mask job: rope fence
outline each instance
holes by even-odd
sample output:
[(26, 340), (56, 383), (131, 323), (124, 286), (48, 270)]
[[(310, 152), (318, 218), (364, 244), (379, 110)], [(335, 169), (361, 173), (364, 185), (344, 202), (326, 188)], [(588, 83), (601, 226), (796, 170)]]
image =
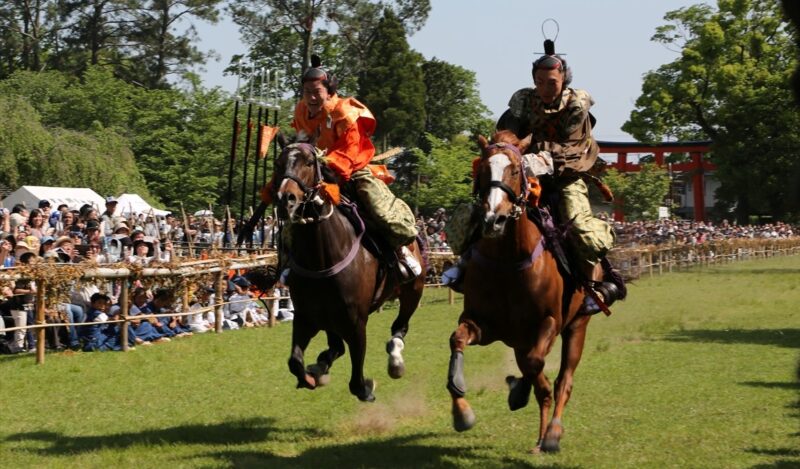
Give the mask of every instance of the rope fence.
[[(228, 271), (239, 271), (276, 264), (275, 251), (238, 258), (217, 257), (151, 267), (139, 267), (115, 265), (109, 266), (89, 265), (78, 272), (80, 282), (120, 280), (119, 318), (104, 323), (121, 325), (120, 340), (123, 351), (128, 349), (128, 324), (134, 321), (165, 317), (181, 317), (214, 311), (214, 332), (221, 333), (223, 329), (223, 308), (227, 304), (263, 300), (280, 300), (288, 297), (265, 296), (229, 302), (224, 301)], [(702, 266), (725, 264), (738, 261), (800, 254), (800, 237), (784, 239), (728, 240), (693, 246), (652, 246), (613, 249), (608, 256), (626, 279), (633, 279)], [(37, 285), (34, 304), (35, 320), (33, 324), (0, 329), (0, 333), (31, 329), (36, 331), (36, 364), (43, 364), (45, 357), (45, 328), (92, 325), (97, 323), (47, 323), (47, 313), (58, 309), (53, 305), (64, 302), (59, 298), (46, 296), (48, 282), (55, 278), (50, 270), (23, 271), (11, 268), (0, 271), (0, 282), (23, 279), (34, 280)], [(182, 284), (182, 308), (178, 311), (160, 314), (147, 314), (129, 315), (131, 302), (131, 287), (134, 281), (168, 279)], [(442, 288), (441, 273), (455, 263), (459, 257), (450, 252), (432, 251), (427, 254), (429, 271), (426, 281), (426, 288)], [(186, 286), (189, 281), (210, 277), (215, 290), (215, 300), (213, 305), (189, 311), (190, 290)], [(267, 308), (270, 327), (275, 324), (275, 312)], [(450, 305), (455, 303), (455, 294), (448, 288)], [(60, 264), (49, 265), (47, 269), (60, 269)]]

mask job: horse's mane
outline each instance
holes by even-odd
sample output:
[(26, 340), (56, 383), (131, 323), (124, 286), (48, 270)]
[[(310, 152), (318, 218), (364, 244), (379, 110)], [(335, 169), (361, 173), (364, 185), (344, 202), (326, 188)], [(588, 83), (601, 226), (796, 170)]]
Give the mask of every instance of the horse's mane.
[(516, 135), (515, 133), (509, 130), (499, 130), (492, 136), (491, 141), (494, 143), (507, 143), (518, 147), (520, 143), (520, 139)]

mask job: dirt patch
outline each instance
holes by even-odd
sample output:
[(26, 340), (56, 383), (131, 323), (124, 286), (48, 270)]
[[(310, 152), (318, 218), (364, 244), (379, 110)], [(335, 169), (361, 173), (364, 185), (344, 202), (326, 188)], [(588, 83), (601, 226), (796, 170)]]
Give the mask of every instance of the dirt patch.
[(421, 418), (429, 413), (428, 406), (423, 394), (414, 391), (385, 403), (379, 401), (373, 404), (359, 406), (361, 411), (355, 416), (353, 420), (345, 424), (347, 432), (360, 435), (364, 434), (375, 435), (388, 433), (406, 421)]

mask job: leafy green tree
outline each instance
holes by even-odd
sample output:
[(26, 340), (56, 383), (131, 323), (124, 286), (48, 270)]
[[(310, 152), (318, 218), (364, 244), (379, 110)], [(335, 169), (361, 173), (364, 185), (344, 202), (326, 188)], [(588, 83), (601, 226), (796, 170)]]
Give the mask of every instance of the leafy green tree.
[(425, 119), (425, 86), (421, 66), (422, 60), (421, 55), (411, 50), (407, 42), (402, 24), (392, 11), (387, 9), (378, 27), (376, 36), (370, 47), (369, 60), (359, 80), (359, 95), (374, 114), (378, 123), (374, 140), (384, 147), (391, 146), (415, 146), (423, 132)]
[(617, 208), (621, 208), (627, 220), (653, 220), (658, 218), (658, 208), (664, 205), (664, 200), (669, 191), (670, 178), (666, 170), (659, 167), (654, 163), (643, 163), (639, 172), (623, 174), (613, 168), (607, 171), (604, 181), (611, 189), (615, 196), (615, 204)]
[(0, 96), (0, 183), (12, 188), (24, 185), (44, 185), (74, 187), (90, 187), (99, 193), (120, 193), (124, 191), (136, 191), (147, 198), (151, 197), (137, 168), (127, 140), (112, 130), (99, 127), (88, 132), (81, 132), (55, 127), (44, 127), (38, 113), (24, 97)]
[[(343, 89), (350, 89), (349, 79), (357, 80), (364, 68), (370, 45), (374, 39), (378, 24), (385, 9), (391, 9), (403, 24), (408, 34), (418, 30), (424, 23), (430, 10), (430, 0), (398, 0), (388, 1), (352, 0), (232, 0), (230, 10), (234, 21), (240, 28), (244, 42), (250, 46), (249, 60), (284, 70), (283, 90), (297, 90), (297, 79), (310, 64), (310, 56), (315, 53), (323, 57), (323, 65), (344, 80)], [(332, 26), (336, 28), (336, 34), (328, 32)]]
[[(642, 141), (657, 141), (670, 134), (684, 140), (709, 138), (713, 143), (712, 161), (718, 165), (717, 177), (722, 185), (717, 194), (721, 210), (733, 209), (739, 221), (745, 223), (751, 214), (769, 214), (778, 219), (800, 215), (800, 191), (796, 182), (800, 174), (800, 155), (791, 149), (800, 146), (800, 116), (793, 106), (789, 81), (798, 57), (791, 34), (775, 0), (719, 0), (717, 8), (703, 4), (668, 12), (664, 19), (671, 23), (660, 27), (652, 39), (680, 51), (678, 59), (645, 76), (642, 93), (630, 118), (622, 128)], [(744, 189), (758, 185), (758, 191)]]
[(406, 201), (420, 213), (430, 213), (441, 207), (452, 208), (461, 203), (470, 200), (472, 188), (472, 161), (478, 154), (474, 143), (466, 135), (458, 135), (449, 140), (440, 139), (430, 134), (425, 134), (426, 146), (430, 150), (426, 152), (418, 148), (408, 151), (394, 160), (390, 166), (397, 178), (391, 187), (394, 193)]
[[(169, 87), (167, 76), (177, 74), (185, 74), (195, 65), (204, 63), (208, 56), (200, 51), (196, 46), (198, 39), (195, 27), (190, 20), (202, 20), (213, 24), (218, 21), (219, 13), (217, 6), (223, 0), (148, 0), (133, 12), (135, 28), (129, 33), (135, 51), (130, 60), (132, 67), (122, 76), (127, 76), (131, 80), (141, 80), (146, 78), (145, 84), (151, 88), (164, 88)], [(188, 26), (180, 31), (179, 26), (188, 22)]]
[(433, 58), (422, 65), (426, 90), (425, 97), (425, 131), (439, 138), (448, 138), (463, 132), (478, 133), (484, 128), (493, 126), (489, 116), (489, 109), (481, 102), (475, 73), (464, 68)]

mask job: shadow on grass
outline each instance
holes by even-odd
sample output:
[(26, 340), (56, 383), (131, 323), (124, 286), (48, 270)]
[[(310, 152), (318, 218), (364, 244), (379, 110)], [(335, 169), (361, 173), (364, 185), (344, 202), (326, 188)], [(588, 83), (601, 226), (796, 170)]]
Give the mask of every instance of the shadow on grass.
[[(800, 382), (766, 382), (748, 381), (739, 383), (740, 384), (747, 386), (765, 388), (781, 389), (794, 390), (800, 390)], [(798, 404), (794, 404), (791, 406), (795, 406)]]
[(742, 344), (775, 345), (790, 348), (800, 348), (800, 329), (790, 328), (786, 329), (738, 329), (720, 330), (708, 329), (676, 331), (669, 334), (664, 338), (669, 341), (680, 342), (706, 342), (726, 344)]
[(296, 456), (282, 456), (268, 452), (227, 450), (216, 452), (208, 452), (197, 456), (205, 458), (214, 458), (227, 467), (243, 468), (252, 467), (287, 468), (311, 467), (322, 468), (358, 467), (381, 468), (452, 468), (463, 467), (465, 461), (476, 467), (503, 467), (568, 469), (573, 466), (562, 465), (555, 462), (548, 464), (547, 459), (553, 456), (520, 454), (518, 458), (505, 456), (492, 457), (481, 453), (492, 452), (490, 447), (475, 445), (471, 443), (462, 447), (450, 447), (427, 444), (419, 440), (439, 436), (431, 433), (396, 437), (387, 439), (331, 445), (310, 449)]
[(262, 442), (269, 439), (276, 440), (328, 436), (327, 431), (312, 429), (275, 429), (273, 419), (255, 418), (210, 425), (183, 425), (169, 428), (144, 430), (139, 432), (82, 436), (71, 436), (55, 432), (30, 432), (14, 434), (7, 437), (5, 442), (44, 442), (49, 444), (46, 448), (31, 450), (46, 455), (66, 455), (93, 451), (103, 449), (124, 449), (136, 445), (209, 444), (230, 445)]

